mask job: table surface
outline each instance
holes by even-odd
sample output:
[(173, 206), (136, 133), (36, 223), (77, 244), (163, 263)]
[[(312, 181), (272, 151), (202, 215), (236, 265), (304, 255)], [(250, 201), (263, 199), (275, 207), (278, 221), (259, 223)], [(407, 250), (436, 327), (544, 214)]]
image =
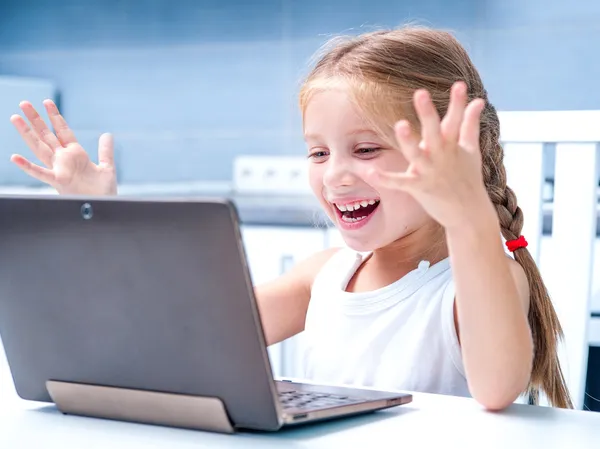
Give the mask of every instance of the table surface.
[(287, 429), (275, 433), (257, 432), (240, 432), (234, 435), (227, 435), (198, 431), (83, 417), (62, 415), (52, 404), (41, 404), (24, 401), (17, 396), (2, 348), (0, 343), (0, 449), (54, 449), (102, 449), (219, 448), (283, 447), (290, 448), (342, 448), (401, 447), (411, 444), (415, 447), (473, 448), (500, 449), (510, 448), (579, 449), (600, 447), (600, 413), (557, 409), (516, 404), (499, 413), (487, 412), (473, 399), (416, 393), (412, 403), (376, 413)]
[(410, 444), (420, 447), (469, 448), (504, 449), (508, 447), (577, 449), (600, 447), (600, 413), (562, 410), (516, 404), (499, 413), (487, 412), (471, 399), (416, 393), (412, 403), (376, 413), (288, 429), (273, 433), (261, 432), (241, 432), (231, 435), (83, 417), (63, 415), (51, 404), (30, 403), (14, 397), (7, 400), (5, 395), (0, 408), (0, 448), (80, 449), (107, 448), (115, 449), (160, 448), (247, 448), (251, 447), (324, 448), (353, 447), (367, 448), (371, 445), (399, 447)]

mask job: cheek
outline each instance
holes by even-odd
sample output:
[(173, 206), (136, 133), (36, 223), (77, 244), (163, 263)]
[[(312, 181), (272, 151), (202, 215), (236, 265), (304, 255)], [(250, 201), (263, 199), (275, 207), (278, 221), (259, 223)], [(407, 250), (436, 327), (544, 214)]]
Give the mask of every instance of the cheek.
[(324, 183), (323, 185), (324, 168), (325, 164), (319, 164), (309, 163), (308, 172), (308, 178), (310, 187), (313, 193), (319, 202), (329, 215), (329, 203), (327, 203), (323, 197), (323, 193)]
[(392, 150), (387, 150), (383, 157), (378, 160), (380, 168), (391, 171), (398, 172), (403, 172), (408, 169), (409, 163), (406, 159), (402, 154), (399, 149), (394, 149)]
[(319, 164), (309, 163), (308, 168), (308, 176), (309, 184), (312, 190), (315, 195), (320, 196), (322, 192), (323, 186), (323, 170), (321, 169)]
[(379, 157), (368, 160), (361, 161), (361, 163), (356, 166), (356, 174), (363, 179), (367, 179), (368, 175), (367, 176), (368, 171), (374, 168), (386, 172), (390, 172), (403, 173), (408, 169), (409, 163), (398, 150), (387, 150)]
[(384, 219), (385, 227), (395, 234), (400, 235), (408, 231), (412, 231), (422, 226), (430, 221), (430, 217), (416, 200), (410, 195), (402, 191), (381, 189), (379, 192), (384, 210)]

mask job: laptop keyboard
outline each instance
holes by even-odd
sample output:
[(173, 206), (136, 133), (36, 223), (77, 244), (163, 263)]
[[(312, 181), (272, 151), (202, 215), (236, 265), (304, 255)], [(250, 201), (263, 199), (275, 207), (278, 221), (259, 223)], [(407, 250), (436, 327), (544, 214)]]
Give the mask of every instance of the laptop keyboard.
[(279, 394), (279, 399), (283, 409), (310, 409), (327, 408), (345, 405), (353, 403), (360, 402), (358, 399), (334, 394), (320, 393), (297, 391), (281, 391)]

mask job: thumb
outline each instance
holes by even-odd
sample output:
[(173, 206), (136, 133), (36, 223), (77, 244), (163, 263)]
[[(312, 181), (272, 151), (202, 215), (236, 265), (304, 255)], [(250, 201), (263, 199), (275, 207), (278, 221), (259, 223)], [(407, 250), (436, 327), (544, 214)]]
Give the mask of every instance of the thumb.
[(100, 165), (114, 166), (114, 137), (110, 133), (105, 133), (100, 136), (99, 140), (98, 151), (98, 160)]

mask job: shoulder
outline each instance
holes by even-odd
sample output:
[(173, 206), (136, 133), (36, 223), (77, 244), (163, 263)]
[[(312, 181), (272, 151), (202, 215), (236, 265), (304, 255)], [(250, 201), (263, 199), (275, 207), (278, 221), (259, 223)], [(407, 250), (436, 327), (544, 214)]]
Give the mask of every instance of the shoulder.
[(330, 248), (316, 253), (299, 262), (280, 276), (268, 282), (255, 287), (255, 293), (268, 344), (277, 343), (296, 334), (302, 330), (305, 322), (307, 309), (311, 296), (312, 283), (316, 275), (338, 250), (337, 248)]
[(337, 254), (341, 254), (345, 248), (339, 247), (332, 247), (318, 252), (301, 261), (290, 270), (289, 274), (295, 277), (303, 283), (306, 288), (310, 290), (315, 279), (325, 266)]

